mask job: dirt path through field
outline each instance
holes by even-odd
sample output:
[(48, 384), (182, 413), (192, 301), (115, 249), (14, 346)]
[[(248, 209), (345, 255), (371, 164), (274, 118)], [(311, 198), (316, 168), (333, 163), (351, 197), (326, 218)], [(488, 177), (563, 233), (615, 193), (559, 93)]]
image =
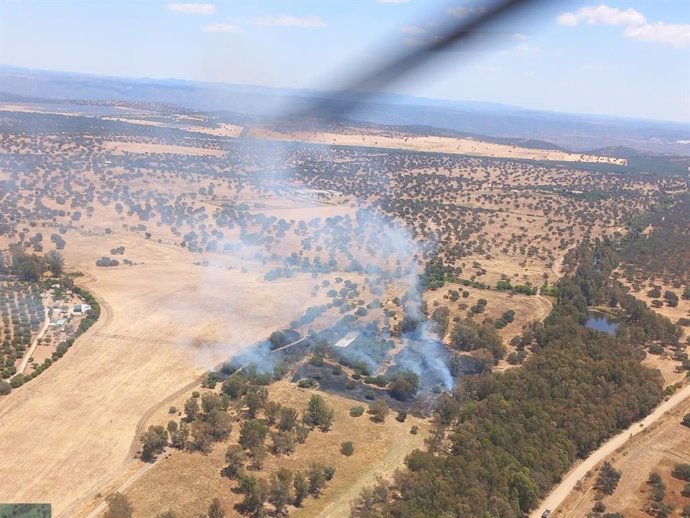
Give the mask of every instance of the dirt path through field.
[(48, 308), (44, 308), (44, 324), (39, 333), (34, 340), (31, 345), (29, 349), (24, 356), (17, 370), (18, 373), (24, 373), (29, 361), (33, 354), (38, 344), (38, 341), (43, 337), (49, 326), (50, 320), (48, 314)]
[(409, 433), (409, 428), (415, 424), (418, 420), (407, 418), (406, 427), (393, 427), (394, 432), (391, 448), (384, 458), (375, 464), (353, 484), (318, 515), (322, 518), (339, 518), (345, 516), (349, 516), (351, 503), (357, 498), (363, 488), (375, 484), (378, 477), (388, 478), (395, 470), (403, 465), (405, 457), (414, 449), (420, 447), (420, 438)]
[(661, 404), (645, 418), (633, 424), (625, 430), (616, 435), (607, 441), (585, 459), (569, 471), (558, 485), (552, 490), (544, 501), (530, 514), (530, 518), (540, 518), (545, 509), (556, 510), (564, 501), (574, 489), (577, 483), (581, 479), (600, 462), (624, 445), (627, 441), (650, 426), (665, 414), (690, 397), (690, 385), (687, 385)]

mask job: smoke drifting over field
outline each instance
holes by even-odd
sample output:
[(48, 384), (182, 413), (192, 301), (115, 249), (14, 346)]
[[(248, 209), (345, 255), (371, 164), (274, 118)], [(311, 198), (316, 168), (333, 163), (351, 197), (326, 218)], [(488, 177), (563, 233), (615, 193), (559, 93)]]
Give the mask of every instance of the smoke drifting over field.
[[(445, 348), (424, 316), (419, 281), (422, 251), (407, 229), (398, 223), (370, 209), (366, 202), (350, 199), (342, 200), (337, 192), (311, 192), (292, 181), (293, 171), (306, 165), (292, 162), (292, 170), (279, 169), (271, 173), (262, 170), (260, 185), (255, 185), (256, 199), (251, 203), (237, 199), (224, 201), (218, 210), (229, 220), (229, 230), (215, 240), (214, 247), (225, 254), (210, 256), (204, 272), (204, 283), (214, 285), (218, 282), (217, 271), (230, 267), (268, 286), (301, 279), (313, 279), (312, 297), (316, 302), (300, 317), (296, 314), (293, 321), (302, 333), (330, 328), (335, 330), (330, 345), (350, 331), (371, 338), (364, 347), (361, 340), (335, 352), (353, 363), (363, 362), (371, 372), (379, 373), (392, 363), (392, 371), (411, 371), (419, 376), (422, 391), (439, 386), (451, 390), (453, 383), (446, 361)], [(272, 370), (277, 363), (269, 345), (263, 342), (250, 347), (227, 341), (220, 346), (237, 363), (252, 363), (265, 372)], [(270, 205), (289, 206), (298, 199), (301, 219), (288, 219)], [(293, 298), (280, 300), (276, 297), (271, 303), (290, 307), (307, 306), (307, 302)], [(390, 342), (398, 342), (395, 357), (391, 358), (389, 352)], [(241, 315), (226, 312), (229, 326)], [(287, 328), (289, 323), (276, 321), (275, 329)], [(285, 159), (273, 157), (269, 162), (278, 163)]]

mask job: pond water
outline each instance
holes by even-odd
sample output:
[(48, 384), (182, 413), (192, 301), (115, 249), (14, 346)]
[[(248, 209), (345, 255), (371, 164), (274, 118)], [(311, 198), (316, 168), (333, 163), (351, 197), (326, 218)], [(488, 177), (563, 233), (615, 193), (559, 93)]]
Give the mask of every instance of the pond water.
[(600, 312), (591, 310), (588, 314), (588, 319), (586, 323), (586, 327), (612, 335), (614, 335), (619, 325), (619, 321), (616, 319)]

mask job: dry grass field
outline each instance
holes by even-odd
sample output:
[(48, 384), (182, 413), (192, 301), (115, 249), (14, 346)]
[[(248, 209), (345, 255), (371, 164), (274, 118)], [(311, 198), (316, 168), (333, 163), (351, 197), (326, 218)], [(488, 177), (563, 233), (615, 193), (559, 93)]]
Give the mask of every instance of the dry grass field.
[(117, 142), (105, 141), (103, 144), (105, 150), (112, 151), (114, 155), (118, 155), (126, 153), (168, 153), (191, 156), (205, 156), (209, 155), (218, 156), (222, 156), (225, 154), (223, 150), (199, 148), (191, 146), (181, 146), (160, 144), (148, 143), (122, 142)]
[[(675, 518), (680, 517), (683, 505), (690, 504), (690, 499), (682, 497), (680, 493), (685, 483), (672, 477), (670, 472), (677, 463), (690, 463), (690, 428), (684, 426), (680, 423), (684, 415), (690, 412), (690, 401), (685, 401), (664, 416), (650, 428), (637, 435), (607, 459), (622, 475), (619, 483), (613, 494), (603, 499), (607, 512), (620, 512), (627, 518), (644, 518), (651, 516), (643, 510), (649, 499), (650, 488), (647, 483), (650, 473), (655, 472), (660, 474), (666, 486), (666, 497), (664, 501), (673, 505), (676, 510), (669, 516)], [(593, 473), (583, 480), (580, 488), (573, 492), (558, 510), (556, 516), (566, 518), (578, 518), (586, 515), (593, 508), (595, 492), (592, 487), (597, 475)]]
[[(515, 320), (498, 331), (509, 353), (514, 349), (509, 344), (510, 340), (521, 333), (523, 326), (531, 322), (543, 320), (549, 313), (552, 307), (551, 301), (541, 296), (530, 296), (495, 290), (482, 290), (455, 284), (448, 284), (437, 290), (429, 290), (424, 293), (424, 299), (427, 303), (430, 311), (442, 306), (449, 308), (451, 322), (455, 316), (463, 318), (467, 315), (467, 308), (477, 303), (478, 299), (484, 299), (488, 302), (485, 312), (473, 318), (481, 322), (487, 319), (496, 320), (505, 312), (509, 310), (515, 311)], [(449, 297), (450, 290), (465, 291), (469, 293), (468, 297), (461, 297), (453, 303)]]
[[(320, 393), (335, 410), (333, 426), (330, 432), (313, 431), (291, 456), (269, 457), (259, 475), (266, 475), (285, 467), (294, 470), (306, 469), (313, 461), (335, 466), (336, 475), (329, 483), (319, 499), (308, 498), (300, 509), (292, 508), (292, 516), (321, 516), (338, 517), (348, 515), (350, 502), (364, 486), (375, 483), (376, 476), (386, 476), (402, 463), (405, 456), (414, 448), (422, 447), (428, 425), (426, 421), (409, 416), (405, 423), (399, 423), (389, 416), (385, 424), (373, 423), (366, 414), (360, 417), (350, 417), (349, 410), (357, 403), (338, 396)], [(212, 499), (218, 497), (221, 501), (227, 516), (235, 515), (233, 506), (243, 498), (232, 491), (238, 483), (220, 475), (221, 469), (225, 466), (224, 455), (228, 445), (238, 442), (238, 425), (227, 440), (216, 445), (210, 454), (171, 452), (125, 492), (134, 506), (135, 517), (150, 517), (169, 508), (181, 516), (196, 516), (206, 511)], [(314, 391), (299, 388), (293, 383), (283, 381), (270, 385), (270, 400), (303, 409)], [(339, 453), (340, 443), (348, 440), (354, 442), (355, 452), (350, 458)], [(416, 424), (421, 431), (416, 435), (409, 434), (409, 429)]]
[[(244, 275), (238, 270), (194, 266), (190, 257), (181, 249), (162, 245), (134, 236), (97, 237), (74, 235), (65, 253), (68, 264), (86, 274), (81, 283), (95, 293), (104, 309), (101, 319), (70, 351), (68, 357), (19, 390), (0, 400), (0, 467), (0, 500), (51, 501), (55, 516), (70, 516), (85, 502), (127, 471), (137, 446), (136, 433), (138, 423), (147, 412), (168, 396), (198, 378), (200, 374), (246, 345), (263, 338), (273, 330), (301, 314), (306, 302), (313, 303), (309, 293), (312, 281), (304, 278), (269, 286), (257, 281), (254, 275)], [(121, 243), (136, 251), (140, 265), (108, 270), (92, 266), (102, 252)], [(281, 303), (289, 297), (291, 304)]]
[(454, 154), (498, 158), (597, 163), (607, 163), (625, 165), (626, 161), (622, 159), (552, 150), (534, 149), (480, 141), (475, 139), (432, 136), (424, 136), (392, 132), (363, 131), (359, 128), (337, 133), (321, 132), (285, 132), (262, 128), (250, 128), (246, 135), (254, 138), (344, 146), (353, 146)]
[[(415, 137), (373, 132), (299, 135), (256, 133), (238, 141), (240, 126), (192, 124), (198, 120), (174, 113), (161, 123), (138, 113), (107, 119), (107, 131), (82, 134), (67, 124), (65, 131), (34, 134), (0, 132), (0, 172), (3, 233), (0, 250), (21, 242), (29, 252), (44, 253), (63, 241), (67, 270), (84, 274), (75, 281), (90, 290), (102, 304), (102, 317), (56, 364), (0, 401), (0, 500), (52, 501), (55, 516), (84, 516), (127, 480), (137, 516), (151, 516), (170, 507), (189, 517), (205, 510), (211, 498), (220, 496), (230, 516), (239, 496), (230, 491), (234, 483), (219, 476), (226, 444), (218, 444), (210, 455), (172, 452), (135, 482), (143, 464), (133, 458), (139, 446), (138, 435), (150, 424), (166, 423), (169, 405), (181, 406), (205, 371), (305, 314), (306, 308), (327, 307), (317, 321), (296, 326), (302, 333), (325, 328), (347, 317), (354, 325), (375, 327), (384, 337), (394, 335), (403, 320), (405, 296), (415, 297), (417, 279), (431, 259), (455, 270), (453, 278), (488, 284), (492, 289), (466, 288), (470, 295), (452, 303), (445, 296), (454, 283), (423, 294), (431, 312), (437, 304), (449, 307), (452, 317), (466, 317), (468, 306), (484, 297), (489, 305), (478, 321), (515, 310), (515, 321), (498, 331), (506, 345), (527, 323), (545, 318), (552, 305), (546, 297), (515, 295), (493, 289), (503, 275), (514, 283), (538, 287), (559, 277), (564, 255), (584, 240), (622, 232), (629, 215), (649, 209), (664, 192), (679, 188), (675, 180), (604, 174), (492, 158), (593, 162), (612, 159), (440, 137)], [(354, 402), (324, 394), (337, 413), (331, 433), (314, 432), (295, 454), (269, 466), (299, 467), (314, 460), (328, 460), (338, 471), (320, 500), (308, 500), (297, 516), (343, 516), (361, 487), (400, 465), (406, 453), (422, 444), (424, 434), (408, 434), (413, 422), (426, 431), (427, 423), (410, 418), (402, 425), (390, 416), (384, 426), (346, 414)], [(311, 393), (282, 381), (271, 387), (271, 398), (304, 406)], [(354, 440), (356, 452), (350, 459), (337, 453), (341, 441)], [(117, 267), (95, 266), (102, 257), (119, 259)], [(168, 136), (159, 129), (180, 128), (184, 125), (184, 135)], [(334, 143), (340, 148), (309, 147), (308, 142)], [(6, 112), (5, 117), (33, 117), (32, 113)], [(286, 145), (282, 140), (302, 140), (299, 146)]]

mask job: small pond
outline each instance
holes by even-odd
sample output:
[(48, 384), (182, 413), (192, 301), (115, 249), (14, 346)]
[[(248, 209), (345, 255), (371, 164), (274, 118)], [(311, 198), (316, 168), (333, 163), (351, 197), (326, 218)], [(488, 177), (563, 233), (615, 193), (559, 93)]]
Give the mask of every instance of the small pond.
[(597, 311), (590, 310), (588, 314), (588, 318), (586, 323), (586, 327), (612, 335), (614, 335), (619, 325), (619, 320)]

